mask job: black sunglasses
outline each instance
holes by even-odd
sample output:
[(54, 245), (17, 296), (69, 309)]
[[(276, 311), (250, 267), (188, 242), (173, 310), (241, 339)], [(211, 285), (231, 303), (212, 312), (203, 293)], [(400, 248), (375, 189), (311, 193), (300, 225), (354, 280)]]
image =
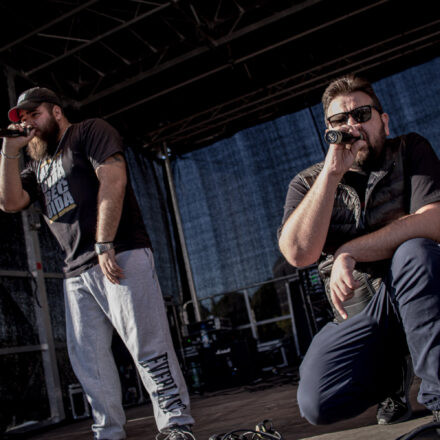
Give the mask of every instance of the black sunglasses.
[(372, 115), (372, 108), (376, 109), (379, 113), (383, 113), (379, 108), (373, 105), (365, 105), (356, 108), (350, 111), (338, 113), (327, 118), (328, 123), (332, 128), (336, 128), (342, 125), (347, 124), (350, 114), (357, 123), (361, 123), (366, 122), (370, 120)]

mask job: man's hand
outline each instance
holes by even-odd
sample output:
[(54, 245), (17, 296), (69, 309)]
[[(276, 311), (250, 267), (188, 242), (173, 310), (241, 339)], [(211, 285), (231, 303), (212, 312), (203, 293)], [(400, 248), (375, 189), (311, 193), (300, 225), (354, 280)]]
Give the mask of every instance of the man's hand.
[(115, 255), (115, 251), (116, 250), (112, 249), (98, 256), (99, 264), (104, 274), (111, 283), (116, 284), (120, 284), (120, 279), (124, 277), (123, 269), (117, 264)]
[[(36, 129), (32, 128), (27, 136), (21, 136), (6, 138), (4, 137), (2, 150), (3, 148), (4, 153), (12, 156), (18, 154), (21, 149), (25, 147), (34, 136), (35, 134), (35, 130)], [(10, 124), (7, 128), (22, 131), (24, 131), (23, 125), (19, 124)]]
[(342, 304), (347, 300), (353, 298), (353, 291), (360, 286), (360, 283), (354, 279), (353, 272), (356, 262), (353, 257), (346, 253), (338, 254), (336, 253), (332, 269), (330, 281), (331, 298), (335, 308), (339, 312), (343, 319), (347, 319), (347, 315)]
[[(362, 147), (366, 148), (367, 145), (365, 140), (360, 139), (350, 144), (330, 144), (328, 152), (325, 159), (324, 168), (325, 172), (342, 177), (350, 168), (353, 164), (356, 158), (358, 152)], [(361, 132), (354, 126), (343, 126), (341, 131), (345, 131), (356, 137), (360, 136)]]

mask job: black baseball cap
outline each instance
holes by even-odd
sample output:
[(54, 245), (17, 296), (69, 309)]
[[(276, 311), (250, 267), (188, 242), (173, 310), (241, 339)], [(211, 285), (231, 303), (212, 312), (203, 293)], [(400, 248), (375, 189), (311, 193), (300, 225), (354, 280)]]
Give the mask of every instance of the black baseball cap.
[(19, 97), (17, 101), (17, 105), (9, 110), (8, 115), (10, 121), (15, 122), (20, 122), (20, 118), (17, 110), (32, 110), (39, 106), (42, 103), (46, 102), (55, 104), (61, 107), (62, 105), (61, 101), (57, 95), (51, 90), (46, 88), (38, 87), (34, 87), (23, 92)]

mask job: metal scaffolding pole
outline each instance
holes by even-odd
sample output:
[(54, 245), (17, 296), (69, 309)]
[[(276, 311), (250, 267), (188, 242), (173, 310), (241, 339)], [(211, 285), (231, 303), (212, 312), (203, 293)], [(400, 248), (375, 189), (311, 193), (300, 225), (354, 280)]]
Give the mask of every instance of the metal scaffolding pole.
[(164, 160), (166, 176), (171, 198), (176, 223), (178, 232), (179, 240), (183, 256), (186, 274), (192, 300), (196, 321), (200, 323), (201, 319), (200, 305), (197, 296), (187, 248), (178, 204), (174, 182), (172, 174), (168, 151), (166, 144), (163, 145), (162, 157)]
[(57, 364), (54, 340), (50, 317), (49, 307), (44, 276), (38, 235), (37, 231), (33, 226), (31, 219), (37, 215), (31, 207), (22, 213), (22, 217), (29, 269), (36, 283), (40, 306), (34, 300), (34, 307), (38, 328), (39, 340), (42, 347), (42, 361), (47, 391), (51, 414), (50, 418), (53, 423), (57, 423), (65, 418), (60, 379)]
[[(50, 420), (53, 423), (57, 423), (65, 418), (59, 373), (57, 365), (55, 347), (51, 323), (45, 282), (42, 264), (39, 240), (36, 225), (38, 222), (38, 217), (32, 206), (21, 213), (25, 240), (28, 264), (29, 269), (32, 274), (37, 286), (37, 292), (40, 304), (39, 306), (34, 300), (34, 309), (35, 311), (42, 356), (42, 361), (51, 415)], [(14, 105), (16, 101), (15, 85), (12, 72), (6, 71), (5, 73), (7, 78), (10, 104)]]
[(244, 288), (243, 293), (246, 307), (250, 325), (251, 327), (252, 334), (255, 340), (259, 341), (257, 325), (255, 318), (255, 317), (250, 301), (248, 291), (249, 290), (245, 289)]

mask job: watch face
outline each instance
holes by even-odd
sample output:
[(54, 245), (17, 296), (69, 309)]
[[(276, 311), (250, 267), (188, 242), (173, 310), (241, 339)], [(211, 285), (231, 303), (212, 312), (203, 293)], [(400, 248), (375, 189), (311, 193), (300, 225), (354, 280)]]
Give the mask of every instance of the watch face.
[(113, 243), (95, 243), (95, 251), (98, 255), (102, 255), (104, 253), (109, 251), (109, 250), (113, 249), (114, 246)]

